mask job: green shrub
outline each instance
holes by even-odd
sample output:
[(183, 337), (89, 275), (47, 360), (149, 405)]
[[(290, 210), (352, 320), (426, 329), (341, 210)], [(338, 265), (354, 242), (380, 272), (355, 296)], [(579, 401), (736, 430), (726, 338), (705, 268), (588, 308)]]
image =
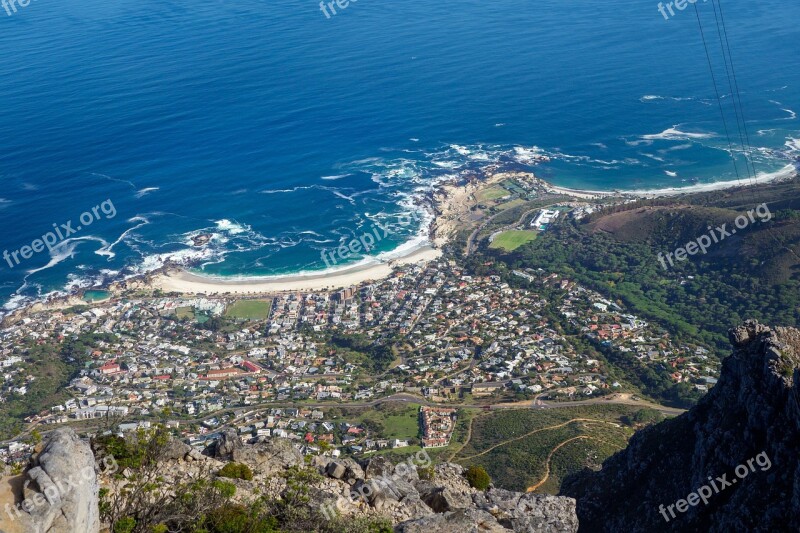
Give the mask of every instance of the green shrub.
[(243, 532), (266, 533), (270, 533), (278, 531), (277, 526), (277, 521), (272, 517), (268, 516), (264, 516), (259, 512), (260, 510), (237, 504), (229, 504), (211, 511), (207, 516), (204, 524), (209, 532), (214, 533), (239, 533)]
[(433, 466), (418, 468), (417, 470), (420, 480), (432, 481), (435, 476), (435, 470)]
[(491, 483), (491, 478), (483, 467), (474, 465), (469, 467), (466, 473), (466, 477), (471, 487), (481, 490), (486, 490)]
[(253, 472), (247, 465), (240, 463), (228, 463), (218, 472), (218, 476), (235, 479), (240, 479), (249, 481), (253, 479)]
[(124, 517), (116, 522), (113, 527), (113, 533), (129, 533), (133, 532), (136, 526), (136, 520), (131, 517)]

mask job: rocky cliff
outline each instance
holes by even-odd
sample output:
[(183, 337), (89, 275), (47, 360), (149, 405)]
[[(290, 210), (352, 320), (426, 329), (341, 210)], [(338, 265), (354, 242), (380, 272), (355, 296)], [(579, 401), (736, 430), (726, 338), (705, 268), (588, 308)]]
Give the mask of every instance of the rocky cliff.
[[(418, 469), (430, 466), (430, 459), (423, 451), (403, 463), (395, 464), (380, 456), (359, 461), (349, 458), (313, 457), (310, 464), (323, 477), (310, 491), (311, 497), (307, 505), (324, 516), (388, 517), (398, 533), (428, 532), (434, 528), (438, 533), (497, 532), (576, 532), (578, 526), (574, 502), (571, 498), (517, 493), (491, 487), (485, 491), (474, 489), (468, 484), (463, 466), (450, 463), (436, 464), (422, 480)], [(243, 446), (234, 432), (224, 433), (205, 453), (210, 457), (205, 461), (232, 461), (249, 465), (256, 476), (250, 481), (236, 480), (237, 494), (259, 493), (272, 497), (280, 497), (286, 489), (285, 482), (279, 475), (288, 469), (305, 465), (305, 459), (289, 440), (275, 439), (254, 445)]]
[(599, 472), (583, 472), (567, 480), (562, 487), (562, 494), (576, 498), (580, 530), (593, 532), (700, 531), (797, 531), (800, 518), (800, 394), (797, 385), (800, 375), (800, 332), (792, 328), (769, 328), (752, 320), (729, 332), (734, 353), (724, 360), (720, 381), (696, 406), (682, 416), (669, 420), (636, 434), (627, 448), (608, 459)]

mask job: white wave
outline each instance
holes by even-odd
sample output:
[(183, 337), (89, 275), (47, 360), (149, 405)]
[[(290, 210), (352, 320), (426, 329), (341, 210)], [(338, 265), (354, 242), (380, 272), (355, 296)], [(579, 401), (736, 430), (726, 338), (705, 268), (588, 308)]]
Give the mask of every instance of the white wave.
[(219, 231), (228, 233), (232, 235), (235, 235), (249, 231), (251, 228), (248, 226), (233, 222), (227, 219), (223, 219), (221, 220), (215, 221), (216, 226)]
[(74, 257), (76, 248), (81, 242), (88, 241), (95, 241), (100, 242), (103, 246), (95, 252), (99, 255), (104, 255), (108, 244), (104, 239), (93, 236), (80, 237), (67, 239), (59, 243), (49, 251), (50, 257), (50, 261), (42, 267), (34, 269), (28, 270), (26, 277), (48, 269), (53, 267), (67, 259)]
[(417, 141), (418, 143), (420, 139), (416, 138), (410, 138), (409, 140), (416, 143)]
[(431, 162), (438, 167), (443, 168), (454, 170), (462, 166), (458, 161), (443, 161), (439, 160), (439, 161), (436, 160)]
[(459, 145), (450, 145), (450, 147), (456, 151), (458, 153), (463, 156), (468, 156), (472, 153), (471, 152), (467, 147)]
[(797, 114), (793, 110), (783, 107), (784, 104), (782, 102), (774, 100), (769, 100), (769, 102), (777, 106), (783, 111), (789, 114), (789, 116), (778, 120), (793, 120), (797, 118)]
[(785, 146), (791, 150), (792, 151), (796, 151), (800, 152), (800, 139), (789, 137), (787, 141), (785, 142)]
[(665, 162), (665, 159), (661, 157), (649, 153), (639, 152), (640, 155), (647, 157), (660, 162)]
[(126, 184), (132, 187), (133, 189), (138, 190), (137, 186), (133, 182), (126, 180), (116, 178), (100, 173), (95, 173), (93, 172), (89, 174), (99, 177), (112, 181)]
[(698, 133), (684, 132), (679, 130), (677, 125), (667, 129), (660, 133), (644, 135), (640, 138), (644, 140), (675, 140), (698, 139), (702, 139), (714, 137), (714, 134), (704, 133)]
[(757, 133), (759, 136), (763, 136), (767, 134), (767, 133), (771, 133), (777, 131), (777, 129), (760, 129), (762, 130), (758, 130)]
[[(654, 196), (687, 193), (704, 192), (734, 187), (750, 185), (745, 178), (739, 180), (735, 180), (698, 184), (685, 187), (673, 187), (658, 189), (643, 189), (620, 191), (629, 194)], [(762, 184), (773, 181), (791, 178), (797, 173), (794, 164), (790, 164), (774, 172), (759, 172), (756, 177), (757, 183)]]
[(664, 170), (665, 174), (671, 177), (677, 177), (678, 175), (678, 173), (674, 171)]
[(505, 123), (497, 123), (493, 126), (496, 127), (502, 127), (506, 125)]
[(547, 154), (540, 148), (536, 146), (527, 147), (521, 146), (515, 146), (513, 149), (514, 155), (511, 157), (516, 161), (523, 164), (531, 164), (536, 163), (547, 157)]
[(118, 239), (106, 247), (102, 248), (96, 252), (99, 255), (104, 255), (111, 259), (117, 254), (113, 253), (113, 248), (127, 237), (129, 233), (145, 225), (149, 224), (149, 220), (143, 216), (138, 215), (128, 220), (128, 222), (138, 222), (140, 223), (124, 231), (118, 238)]
[[(2, 308), (5, 311), (9, 313), (21, 308), (27, 305), (31, 300), (31, 298), (20, 294), (18, 289), (18, 293), (13, 294), (4, 304)], [(0, 314), (0, 319), (5, 315)]]
[(322, 180), (331, 181), (342, 179), (351, 175), (352, 174), (341, 174), (343, 175), (338, 175), (322, 176), (321, 178)]
[(3, 209), (13, 202), (10, 200), (4, 198), (0, 198), (0, 209)]
[(260, 191), (261, 194), (271, 194), (288, 193), (292, 193), (301, 190), (314, 188), (314, 186), (299, 186), (290, 189), (286, 189), (266, 190)]
[(684, 101), (692, 101), (696, 99), (693, 97), (673, 97), (669, 96), (649, 95), (645, 95), (640, 98), (640, 102), (644, 102), (661, 100)]
[(140, 190), (135, 194), (136, 198), (141, 198), (152, 192), (160, 190), (160, 188), (158, 187), (147, 187), (149, 188), (144, 188)]

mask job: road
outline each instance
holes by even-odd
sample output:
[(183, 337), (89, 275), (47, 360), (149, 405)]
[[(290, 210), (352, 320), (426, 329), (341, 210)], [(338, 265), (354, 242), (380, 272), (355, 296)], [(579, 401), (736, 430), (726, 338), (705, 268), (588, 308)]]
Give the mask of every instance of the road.
[[(420, 396), (409, 393), (399, 393), (367, 402), (339, 403), (327, 402), (319, 403), (284, 402), (271, 402), (242, 407), (230, 408), (209, 413), (199, 418), (178, 420), (183, 424), (199, 423), (211, 417), (220, 417), (246, 409), (246, 413), (213, 430), (218, 431), (232, 426), (253, 413), (264, 409), (297, 407), (298, 408), (351, 408), (374, 407), (382, 403), (394, 402), (401, 403), (410, 403), (434, 407), (466, 408), (483, 409), (488, 406), (490, 410), (505, 409), (554, 409), (588, 405), (621, 404), (655, 409), (668, 416), (678, 416), (686, 411), (682, 409), (674, 408), (639, 399), (634, 399), (631, 394), (620, 393), (608, 397), (569, 402), (546, 402), (539, 399), (510, 403), (487, 404), (443, 403), (431, 402)], [(34, 423), (13, 439), (0, 443), (5, 444), (29, 435), (35, 429), (39, 428), (42, 434), (47, 432), (41, 430), (50, 426), (39, 423)], [(97, 427), (90, 426), (82, 429), (89, 431)], [(67, 425), (86, 421), (69, 421)]]

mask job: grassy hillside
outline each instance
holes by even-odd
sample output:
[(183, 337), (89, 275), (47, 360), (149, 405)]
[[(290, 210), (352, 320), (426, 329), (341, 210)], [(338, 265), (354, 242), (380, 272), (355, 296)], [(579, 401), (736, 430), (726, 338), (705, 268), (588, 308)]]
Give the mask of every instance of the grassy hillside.
[(585, 468), (599, 468), (603, 460), (626, 446), (634, 430), (624, 423), (640, 408), (621, 405), (596, 405), (543, 410), (526, 409), (494, 411), (476, 416), (473, 421), (470, 438), (452, 460), (465, 466), (479, 465), (485, 468), (496, 485), (511, 490), (523, 491), (535, 488), (535, 492), (557, 494), (562, 480), (566, 477)]

